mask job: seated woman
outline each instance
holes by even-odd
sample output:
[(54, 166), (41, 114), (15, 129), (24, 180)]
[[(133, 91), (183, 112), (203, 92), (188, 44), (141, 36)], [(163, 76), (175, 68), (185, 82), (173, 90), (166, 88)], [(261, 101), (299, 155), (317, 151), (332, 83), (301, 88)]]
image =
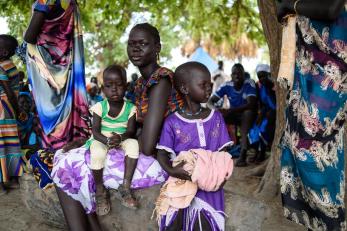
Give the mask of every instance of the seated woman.
[[(130, 158), (125, 159), (123, 150), (112, 149), (107, 153), (106, 162), (103, 172), (103, 180), (106, 188), (118, 189), (119, 185), (123, 182), (124, 175), (133, 174), (131, 186), (133, 189), (149, 187), (155, 184), (161, 183), (166, 179), (166, 174), (157, 161), (152, 156), (156, 156), (155, 147), (159, 137), (162, 124), (165, 117), (172, 112), (176, 111), (182, 104), (182, 100), (172, 85), (173, 71), (158, 65), (157, 58), (161, 49), (160, 38), (158, 30), (149, 24), (137, 24), (131, 31), (129, 37), (127, 50), (130, 61), (137, 67), (142, 75), (137, 82), (135, 88), (137, 116), (136, 121), (141, 124), (141, 129), (138, 138), (140, 153), (137, 166), (128, 162)], [(95, 191), (93, 175), (89, 167), (90, 161), (90, 155), (85, 147), (75, 148), (74, 144), (67, 146), (65, 150), (58, 150), (55, 155), (52, 174), (68, 225), (71, 230), (99, 230), (100, 225), (94, 226), (97, 222), (95, 214)], [(124, 165), (128, 166), (124, 173)]]

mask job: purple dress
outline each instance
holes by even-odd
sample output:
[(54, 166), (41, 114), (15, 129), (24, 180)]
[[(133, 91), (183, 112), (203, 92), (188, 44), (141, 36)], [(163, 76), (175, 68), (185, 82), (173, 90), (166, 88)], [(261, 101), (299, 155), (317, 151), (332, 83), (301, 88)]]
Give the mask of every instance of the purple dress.
[[(200, 148), (212, 151), (217, 151), (232, 143), (228, 134), (223, 117), (218, 111), (212, 110), (210, 114), (207, 118), (203, 119), (187, 120), (177, 113), (177, 112), (167, 117), (164, 123), (159, 143), (156, 148), (172, 153), (172, 159), (182, 151), (187, 151), (191, 149), (196, 149)], [(208, 192), (199, 190), (189, 207), (184, 209), (183, 231), (192, 231), (196, 220), (199, 224), (202, 214), (210, 224), (213, 231), (218, 230), (224, 230), (225, 225), (224, 210), (224, 190), (222, 189), (215, 192)], [(163, 230), (172, 224), (176, 217), (177, 211), (169, 211), (166, 216), (161, 217), (159, 222), (160, 230)]]

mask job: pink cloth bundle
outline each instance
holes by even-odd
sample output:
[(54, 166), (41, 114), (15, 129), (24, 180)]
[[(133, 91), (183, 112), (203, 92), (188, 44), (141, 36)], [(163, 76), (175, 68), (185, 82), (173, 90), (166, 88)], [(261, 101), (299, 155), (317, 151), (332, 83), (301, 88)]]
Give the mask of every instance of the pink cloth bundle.
[(157, 200), (155, 210), (159, 218), (159, 215), (165, 215), (170, 208), (175, 210), (188, 207), (199, 189), (206, 191), (217, 191), (225, 180), (227, 180), (231, 176), (233, 169), (233, 161), (230, 154), (226, 152), (213, 152), (208, 150), (198, 149), (193, 149), (191, 150), (182, 152), (173, 160), (173, 166), (176, 166), (183, 161), (185, 163), (183, 167), (186, 171), (190, 173), (192, 181), (183, 180), (176, 178), (170, 176), (161, 189), (160, 194)]

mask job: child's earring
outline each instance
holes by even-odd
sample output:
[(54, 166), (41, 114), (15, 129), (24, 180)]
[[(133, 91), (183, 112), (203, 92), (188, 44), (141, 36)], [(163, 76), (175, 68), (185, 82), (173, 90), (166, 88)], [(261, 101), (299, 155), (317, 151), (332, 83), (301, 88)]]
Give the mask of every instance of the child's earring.
[(182, 86), (181, 85), (180, 90), (182, 93), (182, 94), (187, 95), (188, 95), (188, 89), (187, 91), (186, 87)]

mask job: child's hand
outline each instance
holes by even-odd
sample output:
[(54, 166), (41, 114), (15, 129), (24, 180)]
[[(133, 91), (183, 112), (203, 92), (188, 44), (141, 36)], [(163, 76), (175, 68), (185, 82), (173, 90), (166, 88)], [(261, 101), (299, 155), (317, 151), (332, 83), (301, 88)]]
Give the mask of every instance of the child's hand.
[(224, 180), (224, 181), (220, 186), (218, 190), (222, 189), (227, 181), (228, 180)]
[(171, 168), (171, 169), (168, 173), (170, 176), (185, 180), (187, 180), (191, 181), (191, 177), (189, 173), (188, 172), (184, 170), (183, 165), (186, 163), (182, 162), (176, 166)]
[(115, 148), (119, 147), (120, 143), (122, 142), (121, 137), (122, 136), (116, 133), (112, 133), (112, 136), (107, 139), (109, 139), (108, 146), (111, 148)]

